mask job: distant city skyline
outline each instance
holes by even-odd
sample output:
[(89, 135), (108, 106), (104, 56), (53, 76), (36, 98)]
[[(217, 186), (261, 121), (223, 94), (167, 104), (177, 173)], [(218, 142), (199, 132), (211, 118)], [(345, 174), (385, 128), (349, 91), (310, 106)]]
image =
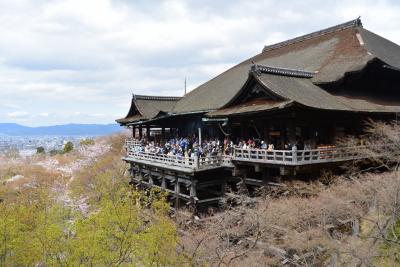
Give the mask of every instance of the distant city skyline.
[(189, 91), (243, 60), (260, 52), (264, 46), (347, 21), (361, 16), (364, 27), (396, 43), (400, 44), (400, 1), (324, 1), (322, 6), (321, 1), (200, 1), (182, 1), (70, 0), (48, 1), (1, 0), (0, 5), (0, 31), (2, 35), (0, 42), (0, 122), (15, 122), (23, 125), (34, 126), (74, 123), (113, 123), (115, 119), (125, 116), (130, 104), (131, 93), (142, 94), (183, 96), (186, 78)]

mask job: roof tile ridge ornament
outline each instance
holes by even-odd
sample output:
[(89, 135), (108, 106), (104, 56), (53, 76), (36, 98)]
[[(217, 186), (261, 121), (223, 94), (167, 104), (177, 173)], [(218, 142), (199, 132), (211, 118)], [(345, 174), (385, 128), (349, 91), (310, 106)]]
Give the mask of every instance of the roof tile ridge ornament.
[(278, 67), (262, 65), (257, 64), (253, 64), (251, 67), (250, 72), (252, 72), (259, 76), (263, 73), (274, 74), (278, 75), (294, 77), (305, 78), (313, 78), (314, 76), (317, 72), (301, 70), (297, 69), (282, 68)]
[(359, 27), (363, 27), (360, 16), (359, 18), (340, 24), (321, 30), (317, 31), (297, 37), (285, 41), (270, 45), (264, 46), (262, 52), (265, 52), (280, 48), (286, 46), (298, 43), (307, 40), (317, 37), (336, 32), (351, 28)]
[(148, 100), (165, 101), (177, 101), (181, 99), (183, 97), (173, 96), (159, 96), (143, 95), (139, 95), (133, 94), (134, 101), (135, 100)]

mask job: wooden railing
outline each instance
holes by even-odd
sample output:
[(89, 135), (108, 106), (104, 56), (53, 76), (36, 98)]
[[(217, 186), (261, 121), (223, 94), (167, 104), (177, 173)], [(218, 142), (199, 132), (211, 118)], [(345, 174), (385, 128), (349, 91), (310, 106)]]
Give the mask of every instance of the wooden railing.
[(300, 165), (335, 162), (353, 160), (363, 158), (361, 153), (363, 146), (343, 148), (334, 147), (306, 150), (277, 150), (255, 149), (250, 149), (234, 148), (233, 155), (221, 155), (201, 157), (187, 157), (161, 154), (157, 153), (143, 152), (139, 142), (132, 140), (126, 140), (127, 158), (131, 159), (157, 163), (177, 167), (194, 170), (198, 170), (216, 167), (229, 167), (233, 166), (233, 161), (243, 161), (257, 163), (284, 165), (291, 165), (295, 166)]
[(141, 144), (138, 140), (130, 138), (125, 140), (125, 144), (126, 148), (133, 146), (141, 146)]
[(132, 142), (131, 140), (127, 140), (125, 144), (127, 153), (126, 155), (128, 159), (143, 160), (143, 161), (159, 163), (167, 165), (172, 166), (183, 168), (187, 168), (195, 170), (199, 170), (209, 168), (222, 166), (225, 158), (221, 156), (216, 156), (196, 157), (198, 156), (190, 157), (180, 156), (160, 154), (159, 153), (143, 152), (139, 143)]
[(245, 149), (235, 148), (234, 151), (233, 160), (265, 163), (289, 165), (302, 165), (314, 163), (322, 163), (342, 161), (352, 160), (362, 158), (364, 157), (359, 153), (364, 147), (359, 147), (354, 147), (342, 148), (336, 147), (305, 150), (275, 150), (253, 149)]

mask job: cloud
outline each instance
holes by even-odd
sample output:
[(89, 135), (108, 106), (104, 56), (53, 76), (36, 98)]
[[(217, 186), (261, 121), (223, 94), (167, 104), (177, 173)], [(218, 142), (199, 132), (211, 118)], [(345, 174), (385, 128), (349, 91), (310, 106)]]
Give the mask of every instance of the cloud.
[[(325, 1), (323, 6), (317, 0), (303, 1), (217, 1), (207, 0), (203, 1), (143, 0), (138, 1), (116, 0), (67, 0), (59, 1), (1, 0), (0, 5), (0, 31), (2, 35), (0, 42), (0, 121), (11, 121), (16, 118), (8, 115), (23, 108), (26, 113), (38, 115), (25, 115), (28, 124), (56, 124), (72, 122), (82, 122), (107, 123), (126, 114), (132, 93), (182, 96), (185, 76), (188, 82), (188, 88), (192, 89), (230, 67), (259, 52), (266, 45), (340, 23), (361, 16), (365, 27), (395, 42), (400, 43), (400, 3), (396, 1), (357, 0), (353, 1), (331, 0)], [(39, 115), (42, 113), (52, 114), (48, 116)]]
[(29, 114), (28, 113), (24, 111), (13, 111), (15, 112), (11, 112), (7, 113), (7, 116), (12, 118), (16, 118), (25, 117)]

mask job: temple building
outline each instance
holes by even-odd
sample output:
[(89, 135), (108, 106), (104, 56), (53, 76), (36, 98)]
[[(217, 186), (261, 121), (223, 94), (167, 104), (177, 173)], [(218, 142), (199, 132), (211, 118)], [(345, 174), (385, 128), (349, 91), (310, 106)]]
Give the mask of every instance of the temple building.
[[(362, 136), (364, 122), (369, 119), (390, 121), (397, 120), (400, 109), (400, 49), (398, 45), (363, 28), (361, 20), (357, 19), (345, 23), (265, 47), (255, 56), (240, 63), (201, 85), (182, 97), (133, 95), (130, 109), (126, 117), (116, 121), (121, 125), (132, 128), (132, 139), (127, 142), (127, 154), (124, 160), (130, 163), (134, 182), (153, 186), (158, 186), (170, 192), (175, 199), (194, 200), (198, 203), (209, 203), (217, 201), (224, 193), (224, 187), (229, 180), (241, 179), (250, 184), (262, 184), (277, 175), (294, 175), (299, 172), (324, 168), (329, 165), (358, 158), (355, 148), (348, 149), (337, 146), (337, 141), (347, 135)], [(240, 140), (257, 139), (269, 145), (267, 149), (234, 147), (229, 155), (223, 153), (207, 157), (178, 157), (148, 153), (134, 149), (142, 138), (162, 143), (171, 136), (182, 136), (196, 135), (198, 142), (212, 138), (221, 140), (228, 139), (237, 144)]]

